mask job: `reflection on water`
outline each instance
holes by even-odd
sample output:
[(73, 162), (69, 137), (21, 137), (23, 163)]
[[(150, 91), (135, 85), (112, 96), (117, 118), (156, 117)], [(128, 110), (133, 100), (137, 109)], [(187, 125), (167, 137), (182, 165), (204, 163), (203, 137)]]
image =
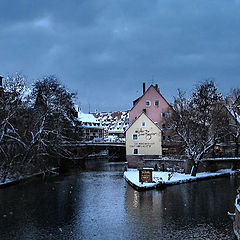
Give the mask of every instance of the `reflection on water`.
[(233, 239), (232, 224), (226, 213), (234, 209), (233, 204), (239, 182), (238, 178), (222, 178), (194, 183), (171, 186), (161, 191), (157, 190), (138, 192), (131, 188), (122, 177), (124, 163), (112, 163), (96, 161), (95, 167), (93, 162), (87, 162), (85, 171), (74, 170), (63, 176), (51, 178), (44, 182), (40, 181), (35, 181), (25, 184), (21, 184), (0, 190), (0, 239), (8, 240), (17, 239), (113, 239)]

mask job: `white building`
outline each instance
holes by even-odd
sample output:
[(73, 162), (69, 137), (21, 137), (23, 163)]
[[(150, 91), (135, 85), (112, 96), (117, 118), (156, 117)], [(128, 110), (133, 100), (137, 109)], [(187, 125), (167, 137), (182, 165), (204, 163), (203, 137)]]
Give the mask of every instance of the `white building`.
[(89, 114), (78, 111), (78, 120), (83, 129), (83, 140), (88, 141), (103, 141), (104, 130), (101, 123), (93, 114)]

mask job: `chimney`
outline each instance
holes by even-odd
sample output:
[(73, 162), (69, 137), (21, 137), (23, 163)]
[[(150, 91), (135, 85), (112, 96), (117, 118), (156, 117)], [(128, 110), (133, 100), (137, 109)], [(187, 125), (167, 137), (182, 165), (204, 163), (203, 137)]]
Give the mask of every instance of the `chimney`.
[(157, 83), (155, 86), (155, 88), (159, 93), (160, 91)]
[(143, 86), (143, 95), (145, 93), (146, 89), (146, 83), (144, 81)]

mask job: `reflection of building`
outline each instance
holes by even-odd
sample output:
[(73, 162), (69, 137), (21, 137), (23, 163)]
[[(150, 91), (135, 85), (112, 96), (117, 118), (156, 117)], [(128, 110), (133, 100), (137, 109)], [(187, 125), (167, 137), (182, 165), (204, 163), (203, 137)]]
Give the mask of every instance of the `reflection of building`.
[(143, 95), (137, 99), (133, 103), (133, 107), (129, 113), (129, 120), (130, 126), (138, 116), (144, 111), (150, 119), (160, 127), (162, 131), (162, 139), (163, 155), (175, 154), (176, 150), (176, 146), (174, 146), (172, 139), (173, 131), (168, 127), (167, 122), (168, 118), (172, 115), (173, 110), (169, 103), (165, 99), (160, 92), (158, 85), (152, 85), (145, 91), (145, 83), (143, 83)]
[(132, 168), (136, 168), (142, 165), (143, 167), (143, 159), (142, 157), (150, 159), (156, 158), (160, 158), (162, 156), (161, 135), (161, 130), (158, 125), (151, 120), (146, 114), (147, 113), (143, 112), (141, 114), (132, 124), (126, 131), (126, 155), (128, 163), (128, 167)]
[(104, 139), (107, 140), (116, 140), (114, 141), (123, 140), (124, 142), (125, 136), (125, 132), (129, 125), (129, 116), (128, 111), (118, 111), (120, 112), (106, 113), (107, 112), (97, 113), (95, 114), (97, 119), (101, 122), (102, 126), (104, 129)]
[(83, 130), (83, 140), (88, 141), (93, 141), (91, 140), (99, 141), (103, 141), (103, 128), (101, 124), (97, 118), (92, 114), (88, 114), (80, 112), (78, 112), (78, 119)]

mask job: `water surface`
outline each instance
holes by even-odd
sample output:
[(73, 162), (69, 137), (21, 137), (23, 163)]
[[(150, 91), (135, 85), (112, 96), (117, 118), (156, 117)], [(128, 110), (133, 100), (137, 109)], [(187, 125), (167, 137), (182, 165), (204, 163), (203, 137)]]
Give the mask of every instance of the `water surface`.
[(0, 189), (0, 240), (52, 239), (135, 239), (234, 239), (231, 220), (227, 217), (227, 211), (234, 211), (234, 200), (239, 182), (238, 177), (226, 178), (221, 178), (192, 183), (170, 186), (163, 190), (154, 190), (143, 192), (137, 192), (128, 185), (123, 178), (123, 163), (111, 163), (98, 161), (94, 162), (89, 161), (85, 171), (73, 170), (64, 175), (44, 180), (36, 180), (29, 183), (21, 184), (4, 189)]

